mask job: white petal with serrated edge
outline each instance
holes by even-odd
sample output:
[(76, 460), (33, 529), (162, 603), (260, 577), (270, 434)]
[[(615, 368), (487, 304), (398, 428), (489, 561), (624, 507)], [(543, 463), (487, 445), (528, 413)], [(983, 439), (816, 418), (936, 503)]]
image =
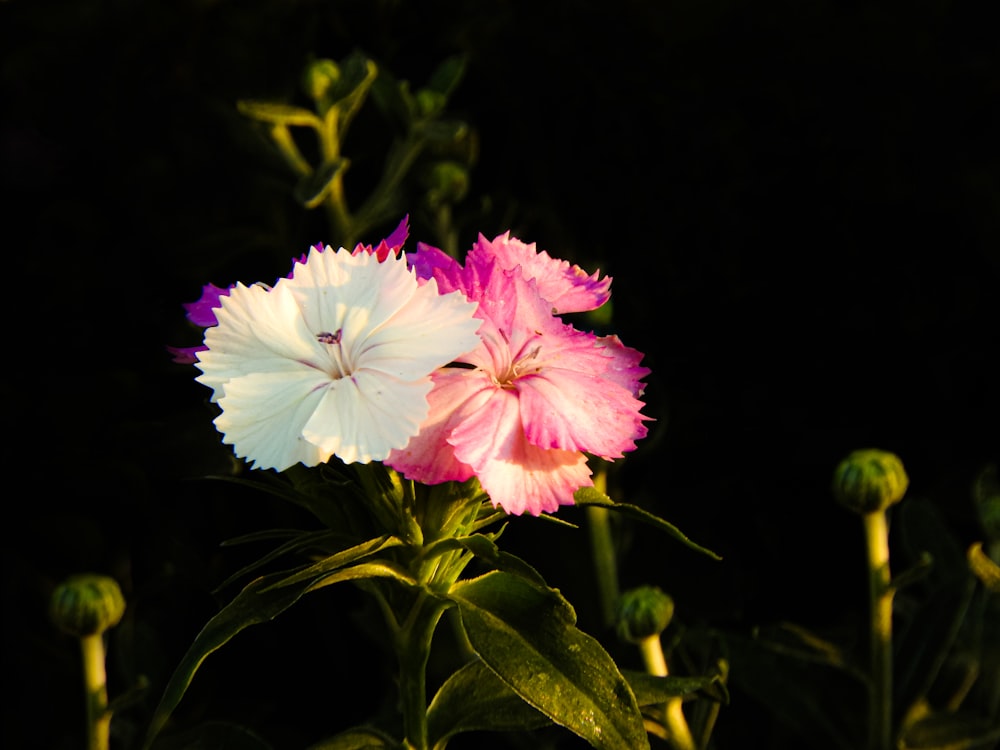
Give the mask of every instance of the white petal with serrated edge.
[(224, 442), (233, 446), (237, 456), (250, 459), (258, 468), (272, 468), (280, 471), (300, 462), (308, 466), (325, 461), (330, 454), (302, 438), (302, 430), (317, 408), (329, 379), (314, 369), (301, 366), (296, 370), (246, 374), (227, 382), (225, 395), (218, 401), (223, 411), (215, 420), (216, 427), (224, 436)]

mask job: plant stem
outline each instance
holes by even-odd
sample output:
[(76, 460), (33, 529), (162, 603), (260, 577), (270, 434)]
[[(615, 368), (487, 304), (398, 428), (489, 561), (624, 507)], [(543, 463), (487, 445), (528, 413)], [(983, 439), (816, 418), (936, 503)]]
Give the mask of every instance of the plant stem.
[(887, 517), (884, 509), (863, 515), (869, 570), (871, 686), (869, 710), (869, 750), (891, 750), (892, 713), (892, 603), (893, 593), (890, 583), (890, 576)]
[[(668, 740), (676, 750), (696, 750), (696, 746), (685, 716), (684, 716), (681, 696), (669, 698), (664, 707), (664, 715), (665, 723), (669, 733)], [(650, 635), (639, 642), (639, 647), (647, 672), (657, 676), (668, 676), (668, 669), (659, 635)]]
[(426, 671), (434, 631), (447, 605), (428, 596), (421, 592), (398, 636), (397, 645), (399, 664), (399, 686), (406, 749), (411, 750), (428, 750), (427, 722)]
[[(588, 506), (586, 510), (590, 538), (603, 620), (605, 627), (613, 627), (616, 620), (616, 607), (619, 596), (618, 572), (613, 539), (611, 532), (608, 509), (597, 506)], [(607, 469), (602, 465), (596, 469), (594, 476), (594, 489), (607, 495)]]
[(86, 704), (87, 750), (108, 750), (109, 744), (111, 714), (108, 710), (108, 701), (106, 679), (105, 650), (102, 633), (80, 637), (84, 688)]

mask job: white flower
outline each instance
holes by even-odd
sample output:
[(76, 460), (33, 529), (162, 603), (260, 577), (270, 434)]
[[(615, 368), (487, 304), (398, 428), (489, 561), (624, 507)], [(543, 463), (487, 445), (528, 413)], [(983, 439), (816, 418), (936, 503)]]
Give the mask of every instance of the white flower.
[(476, 332), (481, 322), (473, 317), (476, 307), (460, 291), (440, 295), (435, 281), (419, 282), (402, 255), (379, 262), (377, 255), (314, 247), (288, 278), (279, 279), (274, 287), (235, 285), (216, 312), (219, 324), (205, 330), (205, 350), (198, 352), (199, 382), (213, 389), (213, 398), (222, 410), (214, 423), (238, 456), (249, 459), (256, 467), (282, 470), (300, 462), (310, 467), (335, 455), (347, 463), (384, 460), (392, 450), (404, 447), (429, 412), (427, 396), (432, 387), (431, 373), (480, 344)]

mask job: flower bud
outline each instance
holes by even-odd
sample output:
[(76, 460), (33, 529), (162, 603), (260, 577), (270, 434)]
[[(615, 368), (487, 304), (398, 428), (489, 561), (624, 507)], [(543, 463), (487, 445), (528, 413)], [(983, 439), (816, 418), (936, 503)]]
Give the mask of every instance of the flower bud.
[(327, 99), (332, 89), (340, 81), (341, 73), (339, 66), (333, 61), (328, 59), (318, 59), (311, 62), (304, 71), (302, 79), (302, 86), (306, 94), (315, 101), (319, 102)]
[(469, 186), (469, 172), (465, 166), (455, 161), (443, 161), (434, 164), (427, 175), (426, 180), (428, 189), (427, 196), (428, 203), (434, 208), (447, 203), (456, 203), (462, 200), (467, 193)]
[(616, 616), (616, 632), (622, 640), (633, 643), (638, 643), (651, 636), (657, 636), (666, 628), (673, 616), (674, 606), (672, 598), (657, 587), (649, 586), (642, 586), (626, 592), (619, 598)]
[(833, 495), (840, 504), (851, 510), (861, 514), (883, 511), (901, 500), (908, 488), (908, 477), (899, 458), (893, 453), (876, 449), (860, 449), (849, 454), (838, 466), (834, 473), (832, 488)]
[(120, 622), (125, 610), (125, 601), (119, 586), (113, 578), (97, 574), (81, 574), (70, 577), (56, 588), (50, 601), (50, 616), (55, 625), (66, 632), (79, 637), (91, 636), (102, 633)]

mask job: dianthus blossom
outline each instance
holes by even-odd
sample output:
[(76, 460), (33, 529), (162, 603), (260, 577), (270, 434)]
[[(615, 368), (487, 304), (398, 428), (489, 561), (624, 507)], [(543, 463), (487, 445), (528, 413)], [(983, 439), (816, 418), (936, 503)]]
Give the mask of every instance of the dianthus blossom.
[(203, 350), (197, 352), (198, 381), (211, 388), (221, 412), (214, 421), (225, 442), (256, 467), (282, 470), (298, 463), (313, 467), (335, 455), (347, 463), (384, 460), (392, 449), (404, 447), (428, 414), (432, 372), (478, 345), (478, 321), (472, 317), (476, 306), (459, 293), (440, 294), (436, 282), (419, 280), (402, 256), (314, 247), (274, 287), (233, 285), (213, 309), (216, 324), (206, 328)]
[[(221, 298), (227, 296), (235, 285), (224, 288), (209, 283), (204, 285), (199, 299), (193, 302), (183, 304), (188, 320), (197, 327), (206, 328), (216, 325), (215, 309), (221, 307)], [(375, 246), (358, 243), (352, 253), (356, 255), (366, 253), (375, 255), (381, 263), (390, 255), (397, 255), (408, 237), (409, 227), (407, 214), (392, 233)], [(190, 347), (166, 347), (171, 354), (174, 362), (181, 364), (194, 364), (197, 360), (197, 353), (206, 349), (203, 344)], [(324, 245), (319, 244), (312, 246), (321, 251)], [(306, 256), (299, 258), (300, 263), (305, 262)], [(293, 268), (289, 278), (295, 273)]]
[(436, 280), (441, 292), (459, 291), (478, 304), (476, 317), (482, 321), (479, 346), (456, 360), (462, 365), (435, 371), (428, 418), (404, 448), (393, 450), (385, 462), (410, 479), (430, 484), (476, 476), (493, 503), (512, 514), (552, 512), (560, 505), (573, 503), (573, 492), (592, 483), (586, 453), (612, 460), (635, 448), (635, 440), (645, 436), (641, 379), (650, 371), (639, 364), (643, 356), (613, 336), (599, 337), (567, 324), (553, 313), (594, 309), (608, 299), (610, 283), (540, 252), (505, 233), (490, 242), (481, 235), (462, 265), (438, 249), (424, 245), (408, 259), (421, 277)]

